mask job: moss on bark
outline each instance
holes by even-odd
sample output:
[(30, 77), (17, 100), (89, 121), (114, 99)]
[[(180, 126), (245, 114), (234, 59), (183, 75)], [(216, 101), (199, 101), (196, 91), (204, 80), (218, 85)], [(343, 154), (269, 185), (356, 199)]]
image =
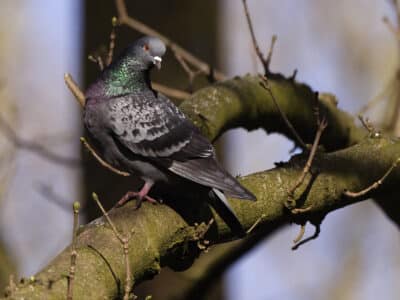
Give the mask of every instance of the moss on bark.
[[(232, 205), (244, 227), (248, 230), (255, 222), (261, 221), (252, 234), (263, 234), (281, 224), (302, 219), (319, 219), (331, 211), (362, 200), (371, 195), (383, 198), (395, 192), (396, 183), (400, 180), (400, 171), (394, 170), (381, 187), (370, 194), (356, 199), (343, 197), (343, 190), (359, 191), (380, 178), (400, 155), (400, 142), (383, 137), (363, 139), (365, 132), (355, 126), (351, 117), (338, 109), (331, 97), (325, 97), (321, 103), (330, 123), (321, 143), (328, 149), (348, 148), (329, 153), (318, 153), (312, 168), (312, 172), (296, 192), (299, 206), (310, 207), (306, 214), (294, 216), (288, 213), (284, 205), (289, 190), (301, 172), (307, 157), (299, 155), (271, 170), (245, 176), (239, 180), (257, 196), (258, 201), (253, 202), (230, 199)], [(154, 276), (165, 266), (181, 269), (188, 268), (200, 252), (198, 245), (204, 235), (213, 245), (235, 238), (222, 220), (205, 205), (181, 215), (167, 205), (150, 205), (146, 203), (137, 211), (134, 203), (129, 203), (123, 207), (112, 210), (109, 215), (121, 233), (132, 234), (129, 243), (130, 266), (135, 284)], [(269, 96), (259, 85), (257, 77), (246, 76), (217, 84), (199, 91), (182, 104), (182, 108), (210, 139), (214, 139), (227, 129), (240, 126), (250, 129), (262, 127), (269, 131), (287, 132)], [(121, 245), (104, 218), (99, 218), (81, 228), (76, 248), (78, 253), (74, 289), (74, 299), (112, 299), (121, 294), (126, 273)], [(270, 80), (274, 93), (282, 108), (306, 141), (311, 141), (315, 131), (315, 118), (312, 112), (314, 105), (314, 94), (309, 87), (281, 78)], [(19, 285), (8, 297), (14, 299), (60, 299), (65, 297), (67, 289), (67, 277), (70, 260), (70, 249), (67, 248), (36, 276), (34, 281)], [(216, 220), (208, 231), (205, 225), (211, 215)]]

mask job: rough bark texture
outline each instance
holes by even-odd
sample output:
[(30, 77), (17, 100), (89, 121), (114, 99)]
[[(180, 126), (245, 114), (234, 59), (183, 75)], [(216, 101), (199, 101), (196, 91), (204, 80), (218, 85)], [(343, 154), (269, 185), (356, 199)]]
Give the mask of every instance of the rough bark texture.
[[(311, 207), (306, 213), (294, 216), (288, 213), (284, 205), (289, 190), (301, 172), (307, 157), (299, 155), (271, 170), (245, 176), (239, 180), (257, 196), (257, 202), (230, 200), (244, 227), (248, 229), (257, 221), (261, 221), (251, 235), (262, 235), (289, 221), (298, 221), (305, 218), (317, 221), (331, 211), (373, 196), (385, 197), (396, 192), (396, 184), (400, 178), (400, 171), (395, 169), (378, 190), (357, 199), (343, 197), (343, 190), (359, 191), (379, 179), (400, 155), (400, 142), (382, 136), (371, 138), (362, 130), (355, 126), (351, 117), (338, 109), (332, 97), (322, 97), (321, 104), (328, 118), (329, 126), (325, 133), (322, 142), (326, 149), (331, 150), (348, 147), (331, 153), (318, 153), (312, 168), (312, 176), (308, 175), (295, 194), (299, 207)], [(110, 216), (120, 232), (126, 235), (132, 233), (129, 243), (130, 266), (135, 284), (155, 276), (165, 265), (177, 270), (187, 269), (200, 252), (198, 245), (204, 235), (214, 245), (234, 238), (229, 229), (215, 213), (206, 206), (179, 209), (180, 213), (166, 205), (143, 205), (140, 210), (134, 211), (134, 203), (129, 203), (123, 207), (111, 211)], [(240, 126), (250, 129), (262, 127), (269, 131), (288, 133), (267, 92), (259, 86), (258, 77), (244, 76), (202, 89), (182, 104), (182, 108), (210, 139), (214, 139), (227, 129)], [(121, 244), (103, 217), (81, 228), (77, 244), (78, 254), (74, 287), (74, 299), (111, 299), (121, 295), (126, 272)], [(282, 108), (307, 142), (311, 142), (316, 128), (315, 117), (312, 113), (315, 99), (313, 91), (305, 85), (296, 84), (292, 81), (278, 77), (270, 80), (273, 91)], [(70, 261), (70, 251), (68, 247), (45, 268), (35, 276), (35, 280), (19, 285), (8, 297), (16, 299), (65, 299), (67, 288), (67, 277)], [(206, 224), (213, 216), (216, 222), (207, 230)]]
[(0, 288), (3, 289), (6, 287), (9, 282), (10, 276), (11, 275), (15, 274), (16, 268), (14, 264), (14, 261), (9, 252), (4, 247), (4, 243), (1, 239), (0, 244)]

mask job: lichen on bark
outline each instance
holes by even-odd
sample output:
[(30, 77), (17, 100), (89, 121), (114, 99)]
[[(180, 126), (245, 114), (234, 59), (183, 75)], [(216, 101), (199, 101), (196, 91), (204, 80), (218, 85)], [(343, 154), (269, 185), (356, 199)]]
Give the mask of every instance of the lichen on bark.
[[(304, 154), (295, 156), (287, 163), (279, 164), (276, 168), (242, 177), (239, 181), (257, 196), (257, 202), (229, 199), (244, 228), (249, 229), (255, 222), (260, 221), (251, 234), (262, 234), (281, 224), (300, 218), (314, 218), (324, 216), (331, 211), (365, 199), (370, 196), (384, 196), (393, 193), (400, 176), (400, 171), (394, 170), (379, 189), (356, 199), (342, 196), (344, 190), (361, 190), (381, 177), (400, 155), (400, 142), (383, 136), (373, 138), (355, 125), (352, 117), (339, 109), (331, 96), (320, 97), (321, 106), (329, 121), (329, 126), (322, 140), (322, 146), (335, 152), (318, 152), (312, 167), (312, 172), (295, 193), (299, 205), (310, 208), (306, 213), (295, 217), (288, 212), (284, 205), (290, 186), (297, 180), (307, 158)], [(112, 210), (109, 215), (121, 233), (132, 234), (129, 243), (130, 266), (135, 284), (154, 276), (166, 265), (180, 270), (188, 268), (201, 251), (197, 243), (204, 238), (215, 244), (235, 238), (226, 225), (208, 206), (204, 205), (186, 215), (180, 214), (167, 205), (151, 205), (146, 203), (137, 211), (133, 203), (128, 203), (124, 207)], [(266, 91), (261, 87), (257, 76), (247, 76), (222, 82), (199, 91), (181, 105), (182, 109), (212, 141), (226, 130), (240, 126), (249, 129), (261, 127), (268, 131), (276, 131), (290, 136)], [(76, 247), (78, 253), (74, 291), (75, 299), (88, 299), (114, 298), (122, 294), (125, 271), (121, 245), (103, 218), (99, 218), (81, 228)], [(315, 105), (315, 94), (309, 87), (281, 77), (270, 79), (273, 92), (280, 105), (306, 142), (311, 142), (317, 129), (313, 109)], [(18, 299), (22, 297), (32, 299), (60, 299), (66, 295), (70, 251), (68, 247), (46, 267), (35, 276), (35, 281), (21, 284), (8, 297)], [(205, 231), (210, 215), (216, 220), (209, 230)]]

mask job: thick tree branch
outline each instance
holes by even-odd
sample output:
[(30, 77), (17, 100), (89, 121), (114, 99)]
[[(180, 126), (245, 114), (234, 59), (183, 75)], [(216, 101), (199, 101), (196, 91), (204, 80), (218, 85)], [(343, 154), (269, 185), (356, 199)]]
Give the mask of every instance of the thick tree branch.
[[(261, 86), (259, 76), (249, 76), (239, 77), (209, 86), (198, 91), (191, 97), (179, 106), (202, 131), (208, 137), (213, 140), (230, 128), (242, 127), (250, 130), (263, 127), (267, 132), (279, 132), (294, 140), (286, 125), (277, 111), (274, 103), (269, 93)], [(280, 107), (306, 143), (312, 144), (316, 132), (314, 108), (315, 108), (315, 93), (309, 86), (292, 81), (279, 75), (268, 81), (274, 92), (274, 96)], [(319, 94), (319, 103), (321, 112), (326, 118), (329, 125), (324, 132), (320, 143), (328, 150), (340, 149), (356, 143), (363, 138), (367, 132), (355, 125), (353, 116), (339, 109), (335, 97), (329, 94)]]
[[(297, 155), (290, 162), (272, 170), (250, 175), (239, 180), (257, 196), (258, 202), (231, 200), (232, 205), (245, 229), (251, 228), (255, 222), (260, 222), (250, 235), (263, 235), (279, 225), (297, 218), (315, 218), (343, 206), (365, 199), (368, 195), (356, 199), (343, 196), (343, 190), (361, 190), (381, 177), (400, 155), (400, 144), (383, 138), (367, 140), (350, 148), (330, 154), (317, 154), (312, 167), (312, 174), (317, 174), (309, 187), (309, 178), (296, 190), (295, 197), (301, 198), (302, 204), (311, 208), (307, 213), (294, 216), (288, 214), (284, 205), (289, 187), (293, 185), (301, 173), (307, 157)], [(132, 278), (136, 284), (157, 274), (164, 265), (179, 269), (187, 269), (199, 253), (198, 243), (206, 231), (205, 238), (215, 244), (234, 238), (225, 223), (205, 204), (194, 211), (166, 199), (174, 209), (167, 205), (143, 205), (141, 209), (135, 210), (135, 203), (130, 203), (109, 213), (113, 222), (121, 232), (130, 232), (133, 228), (136, 232), (129, 242), (129, 258)], [(245, 76), (214, 85), (199, 91), (181, 105), (183, 109), (210, 139), (214, 139), (227, 129), (242, 126), (249, 129), (262, 127), (269, 131), (275, 131), (289, 134), (268, 93), (261, 87), (257, 76)], [(122, 294), (126, 268), (120, 243), (106, 221), (100, 218), (82, 228), (76, 242), (78, 259), (75, 272), (74, 294), (78, 298), (100, 299), (106, 297), (112, 298)], [(269, 80), (279, 105), (306, 141), (312, 141), (315, 135), (314, 92), (305, 85), (300, 85), (283, 78)], [(68, 247), (44, 269), (35, 276), (35, 281), (18, 285), (11, 294), (10, 298), (49, 299), (59, 299), (64, 297), (67, 286), (67, 276), (70, 265), (70, 251)], [(365, 132), (354, 125), (351, 117), (338, 109), (332, 97), (321, 97), (321, 105), (329, 124), (321, 142), (328, 150), (342, 148), (360, 141)], [(400, 175), (396, 168), (374, 193), (383, 196), (395, 190)], [(206, 225), (213, 215), (216, 221), (208, 231)]]
[[(189, 213), (183, 217), (166, 205), (152, 205), (144, 204), (140, 210), (135, 210), (135, 203), (129, 203), (122, 208), (111, 211), (109, 215), (119, 230), (128, 232), (134, 227), (135, 233), (129, 243), (129, 255), (135, 283), (150, 278), (159, 272), (161, 267), (166, 266), (182, 269), (188, 267), (199, 252), (197, 246), (198, 238), (204, 231), (204, 226), (197, 226), (184, 220), (208, 221), (210, 212), (206, 205), (194, 213)], [(318, 154), (312, 167), (319, 172), (310, 189), (306, 183), (299, 188), (299, 193), (304, 199), (304, 205), (312, 208), (303, 217), (313, 218), (350, 204), (366, 199), (368, 194), (356, 199), (343, 196), (343, 190), (359, 190), (380, 178), (398, 157), (400, 153), (400, 143), (384, 138), (366, 140), (352, 147), (329, 154)], [(100, 218), (83, 227), (77, 239), (76, 250), (80, 259), (76, 266), (74, 295), (91, 299), (97, 299), (116, 296), (125, 277), (125, 266), (119, 241), (104, 218)], [(244, 177), (240, 181), (257, 196), (258, 201), (254, 203), (236, 200), (230, 200), (245, 229), (250, 228), (254, 222), (262, 216), (262, 220), (254, 232), (259, 234), (279, 224), (290, 221), (291, 216), (287, 214), (284, 205), (287, 195), (287, 188), (295, 182), (302, 170), (306, 157), (295, 157), (292, 161), (278, 168)], [(12, 296), (16, 298), (25, 297), (31, 299), (61, 299), (65, 294), (67, 281), (64, 275), (69, 270), (70, 248), (61, 253), (48, 267), (35, 276), (36, 281), (19, 286)], [(213, 243), (219, 243), (233, 237), (228, 227), (218, 216), (214, 214), (215, 222), (205, 237)], [(375, 196), (389, 195), (397, 191), (397, 183), (400, 179), (400, 169), (392, 172), (379, 189), (374, 191)], [(378, 155), (380, 160), (375, 160)]]

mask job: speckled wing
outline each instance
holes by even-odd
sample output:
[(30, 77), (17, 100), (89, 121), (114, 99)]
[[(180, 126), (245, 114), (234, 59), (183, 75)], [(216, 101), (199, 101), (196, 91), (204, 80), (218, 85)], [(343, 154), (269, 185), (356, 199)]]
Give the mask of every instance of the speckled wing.
[(166, 158), (176, 160), (185, 160), (193, 158), (208, 157), (213, 156), (214, 151), (212, 146), (206, 138), (200, 134), (198, 130), (183, 114), (173, 103), (164, 96), (160, 96), (156, 97), (152, 92), (145, 92), (126, 95), (127, 96), (111, 99), (108, 103), (107, 113), (112, 132), (119, 142), (133, 153), (148, 158)]
[(157, 97), (152, 94), (131, 94), (122, 101), (110, 101), (110, 120), (115, 136), (121, 144), (135, 154), (140, 155), (161, 165), (178, 175), (202, 185), (223, 190), (232, 197), (254, 200), (254, 196), (244, 188), (229, 174), (221, 167), (215, 159), (214, 149), (211, 144), (169, 99), (161, 95)]

